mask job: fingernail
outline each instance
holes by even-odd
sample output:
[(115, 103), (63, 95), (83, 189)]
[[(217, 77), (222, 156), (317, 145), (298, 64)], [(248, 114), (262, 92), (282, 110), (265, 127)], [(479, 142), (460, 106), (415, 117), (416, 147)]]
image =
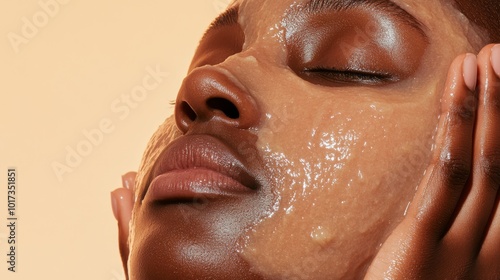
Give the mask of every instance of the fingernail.
[(134, 172), (129, 172), (123, 175), (122, 176), (122, 186), (127, 189), (132, 190), (133, 190), (135, 182), (136, 173)]
[(491, 60), (491, 62), (493, 69), (498, 77), (500, 77), (500, 44), (496, 44), (492, 49)]
[(134, 200), (133, 191), (123, 188), (118, 188), (111, 193), (112, 205), (113, 209), (113, 213), (115, 217), (120, 224), (124, 225), (124, 223), (128, 223), (130, 220), (133, 208)]
[(476, 86), (477, 82), (477, 58), (475, 55), (471, 54), (467, 54), (464, 60), (463, 65), (463, 73), (464, 81), (466, 85), (470, 91), (475, 91)]
[(111, 202), (112, 206), (113, 214), (116, 220), (118, 220), (118, 207), (116, 199), (114, 195), (114, 192), (111, 192)]

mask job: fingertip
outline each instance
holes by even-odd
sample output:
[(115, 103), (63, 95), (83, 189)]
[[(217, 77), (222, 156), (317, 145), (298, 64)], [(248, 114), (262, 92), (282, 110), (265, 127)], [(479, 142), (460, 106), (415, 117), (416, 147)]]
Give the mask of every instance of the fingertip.
[(127, 225), (130, 219), (133, 207), (134, 198), (132, 191), (124, 188), (120, 188), (115, 190), (111, 194), (113, 212), (118, 222), (123, 225)]
[(128, 241), (129, 235), (129, 223), (131, 219), (132, 212), (134, 199), (132, 191), (128, 189), (124, 188), (119, 188), (111, 192), (111, 196), (113, 211), (114, 215), (118, 223), (118, 237), (119, 249), (123, 266), (126, 273), (127, 271), (127, 267), (129, 252), (129, 245)]
[(113, 191), (110, 193), (111, 198), (111, 202), (113, 214), (116, 220), (118, 220), (118, 215), (119, 217), (118, 210), (118, 203)]
[(499, 77), (500, 79), (500, 44), (498, 44), (494, 46), (493, 47), (491, 50), (491, 61), (492, 67), (498, 78)]
[(465, 60), (468, 55), (464, 53), (456, 57), (452, 62), (449, 68), (446, 80), (444, 91), (441, 99), (442, 109), (442, 113), (446, 113), (448, 110), (449, 104), (453, 102), (453, 100), (459, 92), (462, 92), (469, 87), (465, 86), (465, 76), (464, 72), (465, 68)]
[(463, 61), (463, 74), (464, 82), (468, 89), (473, 92), (475, 89), (477, 84), (478, 72), (477, 59), (476, 55), (469, 53), (467, 53)]
[(136, 176), (137, 174), (138, 173), (132, 171), (122, 175), (122, 186), (127, 189), (132, 190), (134, 189)]

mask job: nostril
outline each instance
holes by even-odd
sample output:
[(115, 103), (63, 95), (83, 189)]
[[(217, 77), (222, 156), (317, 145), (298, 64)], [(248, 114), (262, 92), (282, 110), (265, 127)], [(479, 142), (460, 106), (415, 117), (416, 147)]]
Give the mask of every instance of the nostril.
[(238, 119), (240, 115), (238, 110), (236, 106), (233, 103), (226, 99), (222, 98), (211, 98), (206, 101), (206, 103), (209, 108), (221, 111), (229, 118), (234, 119)]
[(195, 112), (187, 102), (182, 102), (181, 106), (182, 110), (191, 121), (195, 121), (197, 117), (197, 114)]

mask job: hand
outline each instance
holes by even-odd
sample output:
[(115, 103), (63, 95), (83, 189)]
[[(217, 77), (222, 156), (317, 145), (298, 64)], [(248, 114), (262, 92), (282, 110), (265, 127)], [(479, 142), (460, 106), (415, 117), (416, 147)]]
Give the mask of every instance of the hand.
[(133, 208), (134, 200), (134, 193), (135, 181), (137, 173), (135, 172), (129, 172), (122, 176), (122, 187), (115, 190), (111, 193), (111, 200), (113, 212), (114, 216), (118, 223), (119, 244), (119, 248), (124, 268), (126, 268), (126, 263), (125, 263), (128, 258), (129, 252), (128, 240), (129, 234), (129, 224), (131, 217)]
[(385, 242), (369, 268), (365, 279), (500, 279), (500, 209), (499, 205), (500, 169), (500, 46), (488, 45), (477, 56), (470, 54), (462, 55), (455, 59), (451, 66), (442, 103), (442, 110), (433, 158), (424, 178), (420, 184), (406, 216)]

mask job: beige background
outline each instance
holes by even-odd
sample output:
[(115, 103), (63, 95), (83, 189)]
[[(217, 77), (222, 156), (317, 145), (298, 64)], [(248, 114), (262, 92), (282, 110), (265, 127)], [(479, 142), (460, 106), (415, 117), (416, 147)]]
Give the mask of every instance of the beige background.
[[(123, 279), (117, 244), (117, 232), (110, 205), (110, 192), (121, 184), (121, 174), (137, 168), (144, 148), (151, 134), (172, 110), (169, 101), (174, 99), (197, 43), (207, 25), (228, 4), (230, 0), (146, 1), (49, 0), (13, 1), (0, 1), (0, 78), (1, 84), (0, 117), (0, 279)], [(18, 232), (17, 273), (7, 272), (7, 205), (7, 190), (6, 175), (8, 167), (16, 167), (18, 171), (17, 208)], [(151, 87), (130, 106), (121, 99), (140, 91), (144, 78), (148, 79), (148, 68), (169, 72), (168, 77), (159, 79), (158, 85)], [(113, 131), (106, 130), (92, 143), (87, 140), (84, 131), (92, 132), (99, 128), (102, 121), (108, 121)], [(68, 158), (68, 149), (83, 152), (80, 159)], [(55, 173), (54, 166), (58, 164), (67, 168)], [(125, 114), (124, 106), (129, 107), (130, 112)], [(53, 3), (46, 7), (42, 3)]]

